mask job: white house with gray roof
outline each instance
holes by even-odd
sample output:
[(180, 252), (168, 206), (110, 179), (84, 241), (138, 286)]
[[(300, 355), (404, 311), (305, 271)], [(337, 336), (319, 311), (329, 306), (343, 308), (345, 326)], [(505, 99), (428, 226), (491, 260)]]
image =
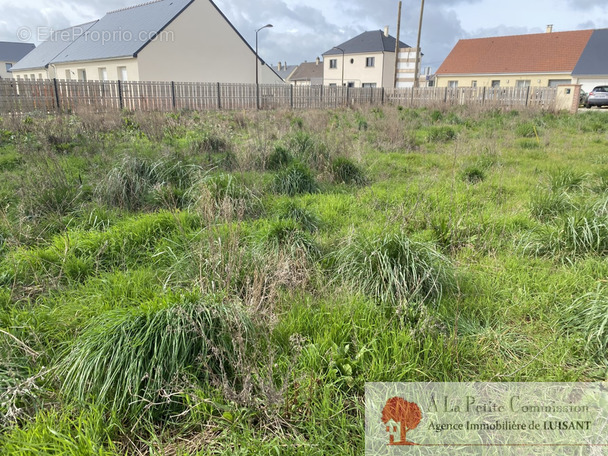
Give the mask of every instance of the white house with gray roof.
[(369, 87), (377, 88), (412, 87), (414, 81), (415, 59), (422, 55), (410, 46), (400, 41), (399, 46), (399, 58), (397, 64), (397, 80), (395, 85), (395, 64), (396, 38), (389, 35), (388, 26), (383, 30), (367, 31), (323, 53), (324, 61), (323, 84), (328, 86)]
[(8, 79), (12, 78), (11, 70), (14, 65), (34, 49), (35, 45), (30, 43), (10, 42), (0, 41), (0, 79)]
[[(12, 68), (14, 76), (19, 79), (107, 80), (248, 83), (255, 83), (256, 60), (255, 52), (214, 3), (210, 0), (159, 0), (110, 12), (98, 20), (53, 33), (50, 39), (40, 45)], [(283, 82), (273, 69), (258, 58), (259, 72), (259, 82), (265, 84)]]

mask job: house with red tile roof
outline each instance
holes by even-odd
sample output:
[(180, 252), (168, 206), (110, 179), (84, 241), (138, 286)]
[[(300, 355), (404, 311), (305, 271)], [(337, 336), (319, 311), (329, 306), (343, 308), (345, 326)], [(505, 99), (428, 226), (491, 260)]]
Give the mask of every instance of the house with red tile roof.
[(608, 84), (608, 59), (606, 58), (608, 46), (608, 29), (559, 32), (553, 32), (549, 26), (546, 33), (460, 40), (436, 72), (436, 86), (441, 87), (555, 87), (562, 84), (583, 84), (583, 90), (590, 91), (596, 84)]

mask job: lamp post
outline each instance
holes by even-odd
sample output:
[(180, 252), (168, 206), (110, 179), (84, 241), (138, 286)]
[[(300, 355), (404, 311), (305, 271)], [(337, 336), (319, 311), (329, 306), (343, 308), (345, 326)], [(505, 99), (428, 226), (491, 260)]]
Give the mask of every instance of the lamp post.
[(266, 24), (266, 25), (256, 30), (256, 35), (255, 58), (255, 66), (256, 72), (255, 70), (256, 82), (256, 105), (257, 109), (260, 109), (259, 94), (259, 70), (258, 41), (258, 32), (266, 28), (271, 28), (274, 26), (271, 24)]
[(343, 88), (344, 84), (344, 71), (345, 55), (345, 51), (341, 48), (336, 46), (332, 48), (335, 49), (336, 49), (342, 52), (342, 74), (341, 85)]

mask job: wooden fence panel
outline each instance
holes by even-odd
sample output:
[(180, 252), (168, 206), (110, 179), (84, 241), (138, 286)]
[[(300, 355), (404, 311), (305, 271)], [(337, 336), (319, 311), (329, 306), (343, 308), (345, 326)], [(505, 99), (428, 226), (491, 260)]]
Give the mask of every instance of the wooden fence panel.
[(458, 105), (479, 106), (504, 109), (529, 107), (549, 110), (555, 107), (557, 90), (553, 88), (438, 88), (402, 88), (398, 89), (360, 88), (315, 85), (309, 86), (202, 83), (147, 82), (41, 80), (37, 81), (10, 80), (0, 80), (0, 113), (41, 111), (45, 112), (87, 109), (98, 111), (113, 111), (121, 109), (136, 111), (153, 111), (168, 112), (174, 110), (232, 110), (265, 109), (333, 109), (346, 106), (374, 106), (389, 104), (411, 107), (437, 107)]

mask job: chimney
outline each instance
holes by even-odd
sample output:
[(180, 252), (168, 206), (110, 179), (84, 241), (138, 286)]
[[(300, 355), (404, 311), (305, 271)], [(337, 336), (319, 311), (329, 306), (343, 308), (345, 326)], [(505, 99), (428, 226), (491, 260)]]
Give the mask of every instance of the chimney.
[(320, 63), (320, 59), (318, 56), (316, 59), (316, 65), (318, 66)]
[(553, 31), (553, 24), (548, 24), (550, 25), (547, 25), (546, 29), (546, 33), (552, 33)]
[(387, 37), (389, 36), (389, 26), (385, 26), (384, 31), (384, 36)]
[(282, 70), (282, 66), (281, 62), (279, 62), (277, 67), (278, 69), (278, 71), (281, 71)]

